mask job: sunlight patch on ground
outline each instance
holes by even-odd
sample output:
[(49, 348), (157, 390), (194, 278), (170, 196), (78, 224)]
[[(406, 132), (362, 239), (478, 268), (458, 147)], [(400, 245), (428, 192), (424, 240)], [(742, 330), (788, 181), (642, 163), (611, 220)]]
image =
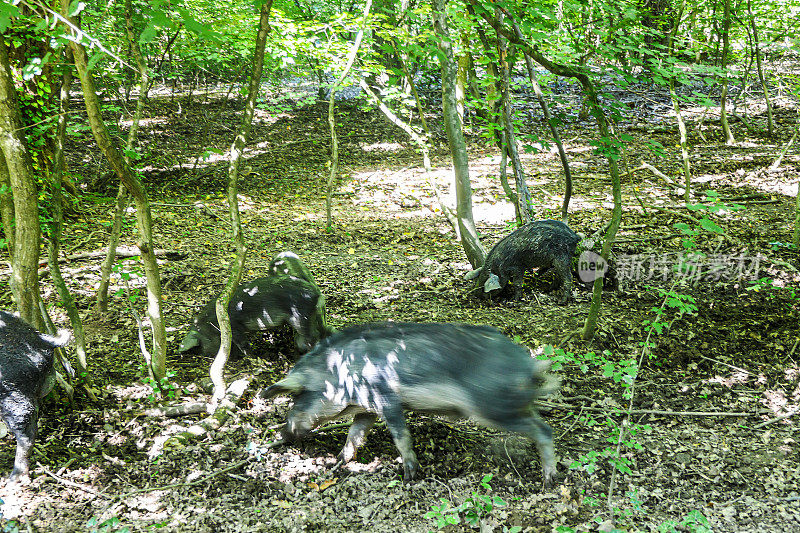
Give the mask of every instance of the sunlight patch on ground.
[[(158, 125), (162, 125), (167, 126), (170, 121), (169, 117), (165, 116), (164, 117), (150, 118), (141, 118), (139, 122), (139, 127), (142, 129), (148, 128), (152, 129), (153, 133), (163, 133), (164, 130), (157, 130), (152, 127)], [(132, 126), (133, 120), (120, 120), (119, 124), (128, 130)]]
[(741, 385), (747, 382), (750, 374), (743, 370), (739, 371), (736, 371), (727, 376), (718, 375), (707, 380), (706, 383), (719, 384), (728, 387), (732, 387), (736, 385)]
[[(353, 172), (351, 179), (342, 185), (340, 192), (351, 196), (354, 207), (367, 212), (385, 212), (388, 218), (430, 217), (432, 213), (441, 214), (441, 209), (430, 184), (436, 184), (442, 201), (451, 208), (455, 210), (456, 200), (452, 166), (437, 167), (427, 176), (422, 166), (396, 170), (385, 168), (367, 172)], [(472, 206), (474, 222), (480, 225), (500, 225), (513, 221), (515, 217), (514, 207), (505, 197), (498, 177), (499, 155), (489, 155), (470, 159), (470, 179), (472, 187)], [(527, 182), (537, 208), (559, 212), (563, 201), (562, 195), (549, 193), (544, 187), (550, 186), (552, 180), (564, 181), (561, 176), (550, 173), (542, 174), (531, 171), (532, 164), (539, 164), (543, 158), (553, 158), (558, 156), (548, 151), (521, 156), (528, 171)], [(570, 210), (596, 209), (596, 200), (591, 201), (574, 195), (570, 203)], [(609, 209), (613, 202), (610, 193), (602, 200)], [(509, 177), (510, 186), (514, 187), (513, 173)]]
[[(181, 171), (188, 168), (195, 169), (200, 169), (223, 163), (219, 171), (225, 173), (227, 182), (227, 164), (230, 159), (230, 149), (226, 149), (219, 154), (218, 151), (206, 150), (198, 154), (193, 154), (182, 161), (173, 165), (156, 167), (148, 165), (142, 167), (142, 172), (146, 173), (156, 171), (164, 172), (173, 171)], [(250, 160), (266, 154), (271, 150), (276, 149), (276, 143), (272, 141), (262, 141), (262, 142), (245, 146), (242, 152), (242, 161)], [(252, 168), (246, 167), (240, 164), (240, 177), (252, 172)]]
[[(156, 491), (134, 496), (130, 499), (126, 499), (126, 505), (133, 508), (130, 513), (134, 518), (138, 518), (157, 521), (166, 519), (168, 516), (164, 510), (165, 504), (162, 497), (170, 495), (168, 491)], [(143, 511), (140, 517), (136, 517), (138, 511)]]
[[(0, 480), (0, 499), (3, 503), (0, 507), (0, 517), (4, 521), (18, 519), (25, 516), (31, 516), (42, 506), (52, 505), (50, 499), (51, 495), (50, 490), (43, 490), (42, 481), (53, 484), (53, 479), (47, 475), (40, 475), (41, 468), (32, 468), (31, 474), (38, 476), (28, 485), (22, 485), (18, 483), (10, 483), (5, 479)], [(91, 483), (101, 475), (100, 466), (94, 465), (87, 468), (81, 468), (56, 472), (59, 477), (71, 483), (81, 485), (97, 492), (102, 492), (102, 487), (96, 487)], [(74, 505), (84, 504), (87, 498), (95, 498), (88, 492), (68, 486), (62, 496), (68, 495)], [(1, 525), (5, 525), (3, 521)]]
[(285, 113), (280, 113), (276, 114), (260, 109), (254, 109), (254, 121), (263, 124), (273, 124), (277, 122), (281, 119), (291, 120), (295, 118), (295, 114)]
[(375, 457), (371, 462), (367, 463), (360, 463), (356, 461), (352, 461), (343, 466), (342, 468), (350, 472), (375, 472), (383, 465), (383, 461), (379, 457)]
[(295, 212), (295, 217), (291, 220), (298, 222), (306, 220), (311, 221), (320, 221), (325, 219), (326, 217), (324, 210), (317, 211), (311, 212), (305, 212), (297, 210)]
[[(787, 380), (786, 387), (765, 389), (758, 399), (758, 403), (772, 412), (775, 417), (787, 417), (781, 423), (788, 424), (794, 424), (791, 413), (797, 413), (800, 408), (800, 383), (797, 379), (800, 375), (800, 367), (794, 366), (785, 369), (785, 376)], [(718, 384), (730, 388), (736, 388), (752, 384), (755, 377), (755, 383), (765, 384), (767, 380), (765, 375), (755, 375), (744, 369), (736, 369), (728, 375), (717, 375), (703, 382), (710, 384)]]
[(793, 394), (793, 399), (800, 400), (800, 367), (794, 366), (795, 367), (790, 367), (785, 370), (785, 375), (786, 379), (792, 382), (798, 382), (798, 386), (795, 390)]
[(282, 453), (270, 453), (263, 455), (258, 463), (254, 464), (252, 469), (249, 473), (255, 477), (265, 476), (271, 479), (277, 478), (280, 482), (287, 483), (298, 481), (305, 481), (328, 473), (336, 463), (336, 459), (332, 456), (307, 458), (298, 453), (293, 453), (287, 450)]
[(112, 396), (117, 397), (121, 404), (122, 401), (137, 400), (143, 400), (153, 395), (153, 387), (142, 383), (134, 383), (134, 384), (123, 386), (109, 386), (108, 391)]
[(764, 391), (764, 396), (761, 401), (764, 406), (772, 411), (778, 416), (789, 413), (798, 411), (798, 405), (790, 400), (792, 399), (787, 396), (786, 391), (779, 389), (768, 389)]
[(384, 142), (380, 143), (374, 143), (370, 144), (364, 143), (360, 143), (359, 145), (362, 150), (366, 152), (393, 152), (405, 150), (405, 148), (402, 144), (398, 143), (387, 143)]

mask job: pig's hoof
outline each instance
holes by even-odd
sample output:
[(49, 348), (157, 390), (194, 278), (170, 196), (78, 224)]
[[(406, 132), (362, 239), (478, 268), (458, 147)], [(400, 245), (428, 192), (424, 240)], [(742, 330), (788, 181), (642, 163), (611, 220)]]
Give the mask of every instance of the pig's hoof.
[(414, 461), (404, 461), (403, 466), (403, 471), (404, 473), (403, 478), (404, 482), (409, 482), (416, 478), (419, 471), (419, 466), (418, 462)]

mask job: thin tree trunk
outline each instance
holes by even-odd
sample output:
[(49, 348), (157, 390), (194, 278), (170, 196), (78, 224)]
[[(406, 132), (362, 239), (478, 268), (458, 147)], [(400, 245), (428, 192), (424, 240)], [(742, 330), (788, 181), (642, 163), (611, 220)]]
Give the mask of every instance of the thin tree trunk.
[(730, 9), (730, 0), (723, 0), (724, 10), (721, 32), (722, 41), (723, 45), (720, 60), (720, 67), (723, 72), (721, 82), (720, 109), (720, 116), (721, 126), (726, 139), (726, 144), (733, 144), (735, 140), (729, 125), (726, 108), (727, 104), (728, 84), (728, 75), (727, 71), (728, 59), (730, 48), (730, 41), (729, 37), (731, 20)]
[[(539, 104), (552, 135), (553, 140), (557, 148), (564, 173), (565, 183), (564, 196), (562, 204), (561, 220), (568, 225), (568, 208), (572, 192), (572, 180), (571, 171), (563, 143), (554, 118), (544, 97), (537, 79), (532, 59), (528, 55), (523, 54), (530, 81)], [(517, 38), (522, 39), (522, 35), (521, 31), (516, 23), (512, 20), (512, 25)]]
[[(88, 69), (88, 61), (84, 47), (74, 40), (70, 40), (73, 57), (81, 82), (89, 122), (96, 141), (117, 176), (131, 195), (136, 206), (137, 225), (139, 242), (137, 244), (140, 250), (147, 283), (148, 314), (153, 332), (153, 354), (143, 353), (152, 377), (159, 383), (165, 376), (166, 336), (161, 311), (161, 290), (158, 266), (153, 252), (154, 248), (152, 234), (152, 217), (146, 192), (138, 178), (131, 170), (109, 133), (102, 117), (93, 78)], [(67, 17), (68, 0), (61, 0), (62, 16), (75, 26), (75, 22)]]
[(4, 155), (2, 150), (0, 150), (0, 221), (2, 224), (6, 242), (6, 247), (13, 265), (13, 254), (15, 245), (14, 234), (15, 221), (14, 212), (14, 205), (9, 170), (6, 164)]
[[(146, 64), (138, 44), (138, 38), (134, 33), (131, 0), (125, 0), (126, 35), (130, 49), (136, 61), (139, 75), (139, 95), (131, 126), (128, 134), (125, 155), (126, 164), (130, 166), (131, 162), (128, 153), (134, 150), (143, 109), (146, 102), (151, 82)], [(97, 308), (102, 312), (106, 312), (108, 307), (108, 290), (110, 279), (110, 273), (112, 268), (124, 218), (124, 213), (128, 198), (125, 186), (120, 182), (117, 193), (112, 228), (107, 247), (107, 254), (101, 265), (100, 280), (97, 296)]]
[[(495, 123), (499, 122), (500, 108), (500, 93), (497, 82), (486, 84), (486, 111), (482, 114), (479, 106), (478, 111), (480, 115), (486, 122)], [(490, 43), (482, 27), (476, 26), (477, 34), (485, 52), (485, 57), (494, 58), (496, 50)], [(488, 78), (492, 80), (499, 80), (499, 75), (497, 66), (494, 61), (489, 61), (485, 66)], [(477, 17), (473, 5), (467, 5), (467, 9), (471, 17)], [(497, 130), (495, 133), (498, 148), (502, 149)]]
[(461, 241), (468, 259), (473, 268), (479, 268), (485, 262), (485, 251), (478, 238), (472, 214), (471, 189), (466, 144), (457, 111), (455, 91), (456, 66), (453, 60), (453, 53), (446, 18), (446, 0), (433, 0), (433, 17), (434, 33), (438, 36), (437, 45), (442, 54), (440, 58), (442, 73), (443, 99), (443, 112), (448, 141), (453, 162), (457, 205), (457, 212)]
[(374, 92), (363, 78), (359, 80), (359, 85), (369, 97), (373, 99), (389, 121), (407, 133), (420, 149), (423, 155), (423, 164), (427, 181), (431, 187), (443, 213), (454, 229), (458, 234), (458, 222), (456, 217), (451, 208), (445, 204), (439, 192), (437, 185), (432, 177), (431, 167), (429, 139), (429, 131), (422, 134), (414, 129), (411, 125), (405, 122), (386, 105)]
[(798, 182), (796, 196), (794, 227), (792, 242), (796, 250), (800, 245), (800, 182)]
[[(606, 146), (603, 151), (606, 156), (609, 166), (609, 173), (612, 184), (613, 209), (611, 219), (600, 254), (607, 263), (621, 220), (621, 188), (619, 170), (617, 162), (619, 158), (619, 148), (611, 143), (612, 135), (593, 86), (587, 79), (583, 86), (591, 112), (595, 116), (600, 133), (600, 138)], [(581, 334), (583, 340), (590, 340), (594, 335), (601, 306), (603, 287), (603, 277), (598, 277), (594, 282), (591, 303)]]
[(397, 41), (393, 40), (395, 51), (395, 53), (399, 60), (406, 80), (413, 95), (421, 123), (426, 136), (429, 137), (430, 133), (424, 113), (424, 109), (420, 98), (417, 91), (416, 85), (410, 72), (405, 58), (400, 53), (397, 45)]
[(260, 89), (267, 36), (271, 29), (269, 25), (269, 16), (273, 0), (266, 0), (261, 6), (258, 32), (254, 50), (253, 65), (244, 112), (240, 126), (232, 146), (228, 171), (228, 199), (231, 218), (232, 236), (237, 252), (237, 257), (225, 286), (216, 303), (216, 313), (218, 320), (221, 338), (219, 350), (210, 368), (210, 375), (214, 386), (212, 405), (217, 406), (225, 393), (225, 385), (223, 371), (230, 353), (232, 338), (230, 321), (227, 309), (232, 295), (241, 278), (245, 263), (247, 250), (244, 241), (238, 204), (238, 170), (244, 149), (252, 124), (256, 100)]
[[(688, 138), (686, 126), (684, 122), (680, 105), (675, 87), (675, 75), (670, 72), (669, 83), (669, 91), (673, 106), (680, 135), (681, 157), (685, 184), (684, 201), (688, 203), (691, 197), (691, 176), (690, 163), (688, 153)], [(673, 26), (668, 38), (667, 54), (668, 58), (674, 58), (675, 52), (675, 41), (677, 33), (686, 4), (686, 0), (682, 0), (675, 16)], [(674, 65), (670, 68), (676, 68)]]
[(762, 65), (762, 59), (760, 49), (760, 44), (757, 31), (757, 26), (754, 15), (752, 11), (752, 0), (748, 0), (747, 6), (749, 21), (753, 38), (753, 49), (755, 56), (758, 74), (764, 95), (767, 115), (768, 136), (773, 137), (773, 118), (772, 107), (766, 75)]
[(501, 186), (507, 198), (512, 204), (515, 210), (515, 218), (518, 225), (523, 224), (523, 220), (517, 195), (509, 185), (507, 174), (507, 162), (508, 152), (506, 149), (506, 134), (505, 130), (500, 130), (501, 140), (501, 158), (499, 168), (499, 175)]
[(335, 128), (335, 116), (334, 112), (335, 104), (335, 92), (347, 76), (354, 62), (362, 40), (367, 20), (372, 3), (372, 0), (367, 0), (363, 13), (361, 26), (351, 47), (345, 67), (341, 75), (332, 86), (330, 90), (328, 113), (328, 120), (331, 136), (331, 164), (329, 176), (326, 189), (326, 231), (330, 232), (332, 228), (332, 217), (331, 210), (333, 185), (338, 169), (338, 141)]
[[(509, 186), (507, 174), (510, 151), (508, 141), (505, 114), (505, 108), (506, 80), (503, 75), (504, 68), (493, 61), (489, 61), (486, 65), (488, 77), (496, 82), (487, 85), (486, 92), (486, 113), (481, 115), (487, 123), (498, 125), (494, 129), (495, 141), (501, 153), (501, 158), (499, 168), (499, 179), (506, 197), (514, 207), (516, 223), (521, 225), (524, 221), (520, 207), (519, 195)], [(500, 57), (498, 63), (508, 65), (504, 60), (504, 56), (507, 52), (507, 46), (502, 38), (498, 38), (497, 46), (492, 48), (486, 35), (482, 28), (477, 27), (477, 32), (487, 57), (494, 57), (496, 52)], [(468, 10), (472, 17), (476, 16), (473, 6), (467, 5)], [(501, 18), (502, 14), (499, 10), (495, 10), (496, 18)], [(515, 185), (518, 180), (515, 166)], [(530, 201), (525, 204), (530, 206)]]
[(11, 290), (22, 319), (41, 330), (45, 326), (39, 310), (38, 265), (41, 238), (38, 211), (38, 193), (29, 151), (24, 137), (20, 107), (11, 71), (7, 47), (4, 40), (0, 38), (0, 147), (3, 153), (13, 198), (14, 232), (14, 249), (11, 255), (12, 263), (12, 273), (10, 279)]
[[(526, 177), (517, 148), (510, 99), (510, 70), (507, 58), (508, 52), (507, 40), (499, 34), (497, 44), (501, 77), (501, 91), (502, 121), (504, 133), (504, 142), (503, 149), (510, 157), (514, 171), (517, 203), (516, 212), (523, 224), (530, 222), (534, 217), (530, 193), (526, 183)], [(503, 15), (499, 15), (499, 23)]]
[(460, 34), (461, 40), (461, 48), (457, 56), (457, 73), (455, 86), (456, 108), (462, 127), (464, 123), (465, 103), (466, 92), (468, 83), (469, 69), (469, 36), (465, 31)]
[(100, 280), (96, 298), (97, 309), (101, 312), (106, 312), (108, 309), (108, 290), (110, 282), (110, 273), (116, 257), (116, 250), (118, 245), (128, 197), (126, 188), (122, 182), (120, 182), (116, 196), (112, 227), (108, 240), (106, 255), (101, 265), (100, 274)]
[(691, 175), (690, 162), (688, 152), (688, 140), (687, 129), (682, 114), (677, 94), (675, 88), (675, 81), (673, 76), (669, 81), (669, 91), (673, 106), (680, 135), (679, 140), (681, 151), (682, 170), (684, 175), (684, 200), (687, 204), (691, 198)]
[(67, 126), (67, 117), (69, 106), (69, 90), (72, 83), (72, 72), (71, 68), (65, 68), (60, 89), (58, 122), (55, 140), (54, 161), (54, 167), (52, 177), (52, 193), (51, 204), (53, 212), (49, 238), (48, 253), (48, 265), (52, 280), (70, 320), (74, 336), (79, 373), (86, 385), (85, 390), (92, 401), (96, 401), (92, 386), (92, 380), (88, 368), (85, 345), (85, 337), (81, 319), (73, 297), (70, 293), (62, 277), (58, 258), (60, 251), (60, 242), (63, 223), (62, 182), (66, 166), (64, 154), (64, 142)]

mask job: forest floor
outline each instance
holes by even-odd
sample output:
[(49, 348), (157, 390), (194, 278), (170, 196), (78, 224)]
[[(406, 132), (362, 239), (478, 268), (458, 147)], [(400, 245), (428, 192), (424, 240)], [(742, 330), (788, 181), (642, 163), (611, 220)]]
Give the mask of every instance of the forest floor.
[[(800, 402), (800, 300), (797, 252), (789, 249), (800, 159), (795, 145), (775, 170), (768, 168), (791, 137), (797, 110), (778, 98), (776, 138), (747, 131), (742, 121), (733, 121), (737, 144), (725, 146), (716, 120), (689, 115), (694, 201), (715, 210), (686, 210), (678, 183), (669, 184), (645, 169), (623, 178), (623, 222), (613, 250), (620, 288), (605, 292), (596, 335), (590, 342), (579, 338), (592, 294), (576, 282), (573, 302), (559, 306), (545, 276), (532, 276), (520, 302), (506, 299), (492, 305), (473, 296), (463, 276), (471, 266), (438, 206), (414, 146), (379, 114), (346, 101), (337, 106), (341, 176), (335, 183), (332, 232), (325, 232), (325, 190), (329, 143), (325, 103), (308, 104), (289, 99), (257, 114), (240, 183), (240, 207), (249, 251), (245, 279), (262, 276), (275, 253), (291, 249), (308, 265), (326, 297), (329, 321), (335, 327), (378, 320), (462, 322), (493, 325), (532, 350), (555, 345), (562, 388), (538, 408), (553, 429), (559, 475), (553, 488), (543, 489), (537, 453), (524, 439), (463, 422), (409, 413), (407, 417), (422, 469), (419, 481), (403, 484), (396, 450), (384, 425), (376, 426), (351, 464), (331, 470), (347, 432), (346, 424), (321, 429), (300, 444), (269, 449), (290, 405), (289, 399), (253, 400), (254, 392), (280, 378), (298, 357), (289, 332), (281, 330), (255, 338), (255, 354), (227, 363), (227, 380), (252, 380), (231, 418), (222, 428), (193, 442), (164, 447), (165, 438), (185, 430), (204, 415), (165, 417), (144, 378), (136, 325), (125, 297), (113, 296), (110, 313), (100, 316), (93, 308), (100, 258), (69, 259), (61, 268), (84, 316), (91, 373), (101, 400), (91, 404), (79, 387), (72, 409), (62, 397), (45, 400), (29, 486), (0, 485), (5, 531), (264, 531), (434, 531), (439, 529), (429, 510), (458, 520), (444, 531), (636, 531), (800, 531), (800, 461), (796, 415), (775, 419), (796, 411)], [(176, 405), (209, 399), (208, 359), (176, 350), (196, 310), (223, 286), (233, 255), (225, 197), (227, 151), (241, 112), (217, 95), (156, 95), (151, 102), (140, 132), (143, 176), (152, 201), (156, 247), (173, 252), (160, 258), (169, 346), (167, 364)], [(86, 131), (69, 146), (70, 164), (86, 196), (65, 227), (63, 249), (69, 255), (101, 250), (106, 244), (116, 187)], [(574, 175), (569, 225), (588, 236), (610, 219), (611, 192), (606, 163), (590, 146), (594, 128), (567, 108), (569, 127), (562, 130)], [(681, 183), (677, 132), (664, 95), (626, 101), (634, 118), (618, 127), (627, 135), (625, 172), (647, 162)], [(468, 130), (475, 221), (486, 249), (509, 232), (514, 213), (497, 180), (499, 151)], [(523, 156), (537, 218), (559, 218), (563, 179), (557, 154), (546, 150)], [(126, 273), (139, 315), (145, 317), (142, 268), (135, 258), (118, 260), (113, 291), (120, 289), (119, 273)], [(444, 133), (434, 133), (434, 176), (450, 206), (454, 200), (446, 185), (452, 176)], [(672, 269), (686, 253), (681, 221), (697, 231), (696, 275), (678, 277)], [(545, 135), (536, 109), (522, 97), (519, 113), (533, 134)], [(659, 316), (665, 294), (692, 296), (698, 309), (683, 313), (669, 304)], [(11, 468), (15, 442), (8, 436), (0, 442), (0, 466)], [(707, 216), (724, 230), (725, 237), (705, 230), (684, 215)], [(752, 125), (763, 127), (764, 115), (756, 107), (739, 107)], [(632, 362), (642, 361), (634, 388), (624, 379)], [(133, 217), (127, 218), (122, 244), (135, 244)], [(56, 303), (49, 276), (41, 284), (49, 305)], [(669, 327), (650, 335), (645, 324), (656, 319)], [(562, 102), (577, 104), (577, 93), (562, 88)], [(51, 309), (61, 328), (67, 323), (63, 311)], [(652, 140), (664, 145), (659, 156), (647, 147)], [(641, 358), (644, 342), (653, 343), (652, 355)], [(617, 431), (622, 423), (627, 431), (618, 447)], [(484, 496), (503, 498), (490, 506)]]

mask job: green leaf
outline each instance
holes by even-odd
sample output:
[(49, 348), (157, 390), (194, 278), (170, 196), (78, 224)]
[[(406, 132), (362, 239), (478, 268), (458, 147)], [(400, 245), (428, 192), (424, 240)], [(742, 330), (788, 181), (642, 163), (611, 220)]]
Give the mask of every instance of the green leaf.
[(708, 231), (713, 232), (720, 234), (725, 234), (724, 230), (712, 221), (706, 218), (702, 218), (699, 222), (701, 227), (702, 227)]
[(19, 17), (19, 11), (18, 7), (7, 2), (3, 1), (4, 2), (0, 2), (0, 32), (4, 32), (8, 27), (10, 23), (11, 18), (15, 18)]
[(74, 17), (81, 13), (86, 7), (86, 3), (79, 0), (74, 0), (70, 5), (68, 10), (68, 14), (70, 17)]
[(105, 57), (103, 53), (94, 53), (89, 59), (87, 63), (87, 68), (91, 71), (101, 58)]
[(139, 37), (138, 43), (142, 44), (146, 44), (152, 42), (157, 35), (157, 31), (156, 27), (152, 21), (142, 31)]

